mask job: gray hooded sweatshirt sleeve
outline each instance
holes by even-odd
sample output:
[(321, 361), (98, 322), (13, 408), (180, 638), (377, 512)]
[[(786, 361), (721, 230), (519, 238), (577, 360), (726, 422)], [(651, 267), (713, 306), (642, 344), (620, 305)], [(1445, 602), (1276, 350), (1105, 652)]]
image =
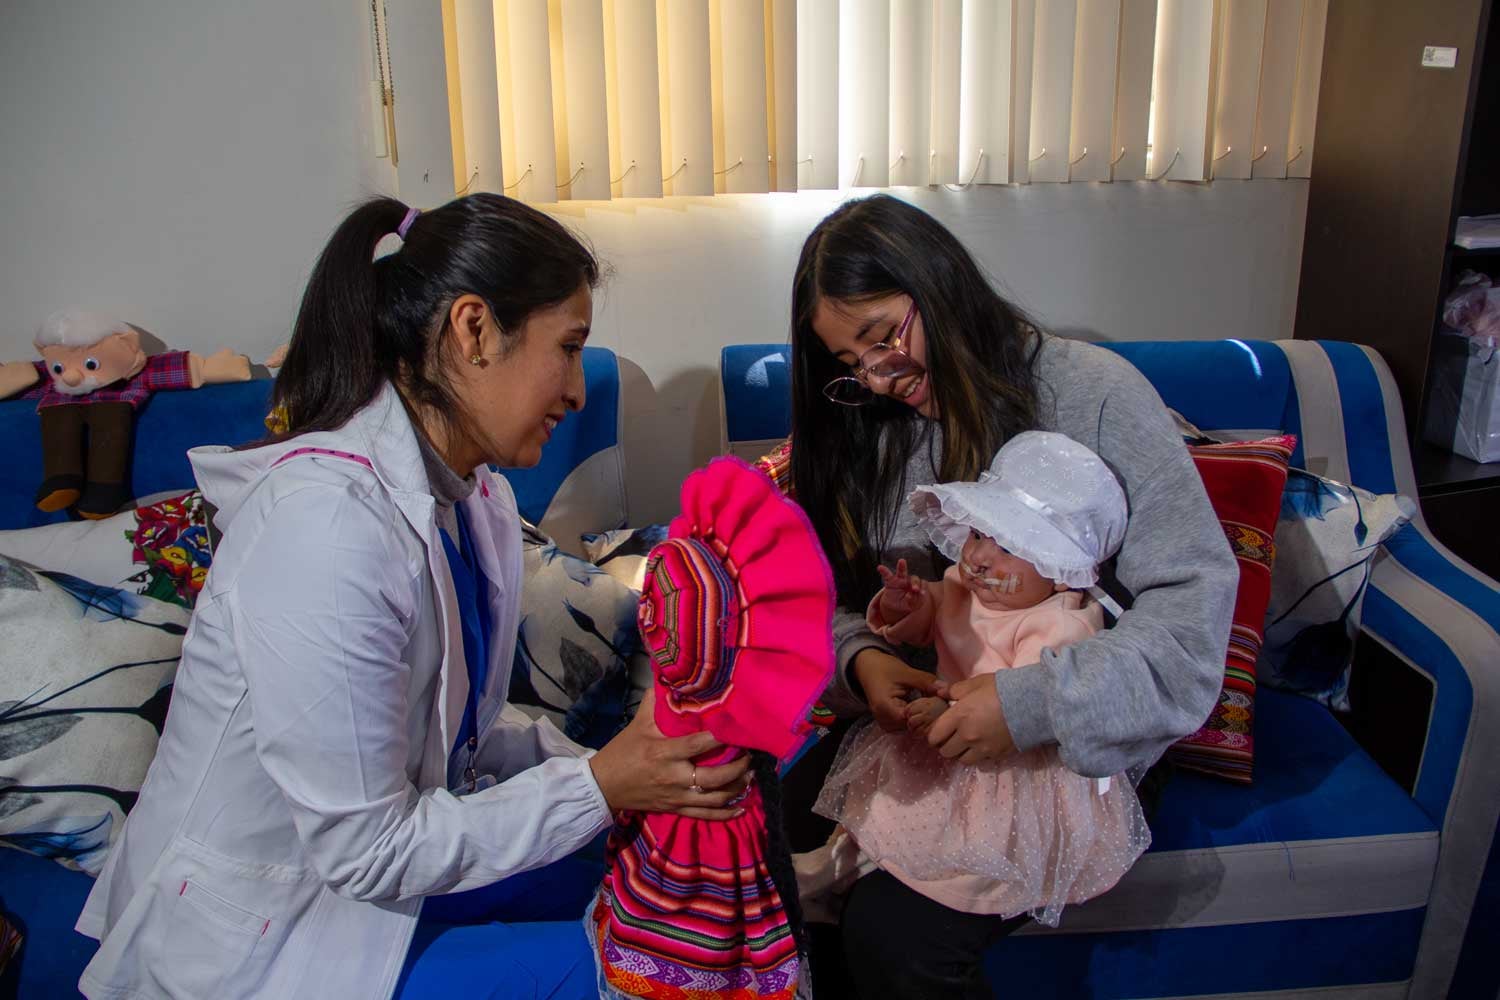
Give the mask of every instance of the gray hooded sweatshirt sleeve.
[[(1041, 662), (996, 672), (995, 682), (1010, 731), (1019, 750), (1055, 743), (1066, 766), (1080, 774), (1099, 777), (1139, 770), (1154, 762), (1172, 742), (1198, 729), (1211, 711), (1221, 687), (1239, 569), (1194, 465), (1166, 408), (1149, 382), (1123, 358), (1094, 345), (1045, 336), (1036, 361), (1040, 428), (1060, 432), (1095, 450), (1119, 477), (1129, 503), (1129, 523), (1115, 566), (1115, 578), (1134, 595), (1134, 604), (1111, 629), (1062, 649), (1044, 651)], [(846, 714), (863, 704), (848, 671), (857, 652), (873, 646), (900, 655), (866, 629), (862, 610), (841, 609), (834, 623), (839, 670), (827, 700), (832, 709)], [(906, 557), (914, 573), (936, 580), (933, 552), (910, 510), (904, 509), (886, 549), (887, 562)], [(903, 492), (935, 482), (942, 431), (932, 425), (932, 447), (919, 447), (908, 467)]]

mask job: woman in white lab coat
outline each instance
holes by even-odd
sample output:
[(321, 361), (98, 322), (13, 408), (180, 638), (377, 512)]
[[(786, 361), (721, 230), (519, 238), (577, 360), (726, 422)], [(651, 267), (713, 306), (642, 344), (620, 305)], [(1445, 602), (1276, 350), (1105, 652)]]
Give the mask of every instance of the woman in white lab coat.
[[(714, 745), (706, 734), (668, 741), (644, 710), (617, 738), (595, 754), (505, 705), (522, 581), (518, 514), (510, 489), (488, 466), (532, 467), (556, 424), (585, 403), (581, 362), (599, 270), (593, 255), (555, 221), (510, 199), (481, 193), (421, 214), (387, 198), (357, 208), (336, 230), (310, 278), (274, 396), (289, 430), (268, 443), (244, 450), (198, 449), (191, 461), (223, 536), (187, 636), (165, 731), (140, 796), (77, 924), (101, 944), (79, 985), (89, 998), (380, 998), (415, 995), (408, 952), (425, 899), (484, 887), (565, 859), (607, 828), (616, 809), (664, 810), (721, 818), (745, 783), (744, 760), (712, 769), (691, 762)], [(527, 952), (519, 965), (479, 946), (472, 958), (502, 996), (574, 996), (593, 976), (579, 921), (567, 921), (494, 944)], [(375, 260), (375, 245), (394, 232), (400, 249)]]

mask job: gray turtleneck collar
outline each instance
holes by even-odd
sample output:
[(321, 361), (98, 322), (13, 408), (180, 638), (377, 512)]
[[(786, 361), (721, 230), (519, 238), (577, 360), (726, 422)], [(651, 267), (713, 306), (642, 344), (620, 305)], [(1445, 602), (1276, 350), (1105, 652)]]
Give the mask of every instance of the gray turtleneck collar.
[(457, 541), (457, 524), (454, 506), (472, 493), (477, 484), (472, 473), (466, 477), (460, 477), (441, 457), (420, 428), (415, 428), (420, 449), (431, 492), (436, 502), (436, 516), (439, 526), (449, 533), (450, 537)]

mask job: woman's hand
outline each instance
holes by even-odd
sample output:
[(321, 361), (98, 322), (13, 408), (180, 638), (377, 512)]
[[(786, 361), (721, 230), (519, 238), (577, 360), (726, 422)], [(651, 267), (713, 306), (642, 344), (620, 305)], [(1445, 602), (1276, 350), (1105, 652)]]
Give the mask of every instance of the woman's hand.
[(993, 676), (981, 675), (955, 683), (938, 682), (936, 694), (952, 702), (948, 710), (934, 721), (927, 735), (928, 742), (945, 757), (970, 765), (999, 759), (1013, 752), (1015, 748), (998, 695)]
[(677, 738), (666, 738), (654, 722), (655, 695), (648, 692), (628, 726), (589, 760), (590, 767), (610, 809), (674, 813), (699, 819), (722, 820), (741, 814), (742, 808), (725, 806), (746, 788), (750, 756), (744, 755), (728, 763), (715, 766), (695, 766), (691, 760), (723, 746), (709, 733), (703, 732)]
[(853, 663), (853, 673), (861, 688), (878, 725), (887, 732), (904, 732), (907, 728), (906, 719), (909, 699), (913, 693), (928, 695), (935, 693), (936, 678), (931, 674), (914, 669), (895, 657), (877, 648), (871, 647), (858, 652)]

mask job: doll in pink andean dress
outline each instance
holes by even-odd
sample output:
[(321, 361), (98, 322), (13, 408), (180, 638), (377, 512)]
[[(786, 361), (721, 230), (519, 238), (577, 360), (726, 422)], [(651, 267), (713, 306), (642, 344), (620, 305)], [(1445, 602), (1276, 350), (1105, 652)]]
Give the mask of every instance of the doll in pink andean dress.
[[(1055, 745), (1040, 746), (991, 763), (967, 764), (945, 759), (924, 738), (949, 702), (931, 696), (912, 702), (906, 732), (886, 733), (868, 721), (845, 738), (815, 808), (840, 824), (826, 847), (796, 859), (799, 878), (811, 912), (862, 873), (879, 867), (934, 901), (964, 912), (1010, 916), (1025, 913), (1054, 926), (1062, 909), (1111, 889), (1151, 840), (1134, 788), (1123, 774), (1098, 780), (1068, 771)], [(938, 676), (949, 683), (1047, 660), (1050, 651), (1088, 638), (1104, 626), (1097, 567), (1119, 548), (1126, 524), (1126, 502), (1118, 482), (1094, 452), (1059, 434), (1027, 431), (1005, 444), (980, 482), (935, 485), (916, 490), (908, 500), (933, 541), (954, 564), (937, 582), (910, 577), (904, 562), (881, 570), (884, 586), (866, 609), (870, 629), (893, 645), (936, 646)]]

